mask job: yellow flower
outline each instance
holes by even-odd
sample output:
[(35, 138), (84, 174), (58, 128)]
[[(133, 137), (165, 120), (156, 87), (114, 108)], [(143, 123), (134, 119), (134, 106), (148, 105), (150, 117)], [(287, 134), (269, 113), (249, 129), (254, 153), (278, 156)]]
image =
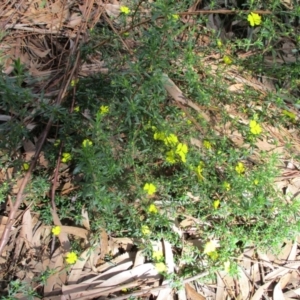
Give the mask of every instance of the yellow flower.
[(209, 141), (205, 140), (203, 141), (203, 145), (206, 149), (210, 150), (212, 147), (211, 143)]
[(231, 189), (231, 185), (227, 182), (225, 182), (227, 181), (223, 182), (223, 186), (225, 190), (229, 191)]
[(79, 79), (73, 80), (75, 79), (71, 80), (71, 86), (74, 87), (79, 81)]
[(72, 158), (71, 154), (69, 153), (63, 153), (62, 156), (61, 162), (65, 163), (69, 162)]
[(186, 160), (186, 155), (188, 151), (188, 147), (187, 145), (183, 143), (179, 143), (177, 146), (176, 151), (176, 155), (177, 153), (180, 157), (183, 163), (184, 162), (185, 164)]
[(143, 189), (147, 192), (148, 195), (151, 195), (155, 193), (156, 191), (156, 186), (154, 184), (150, 183), (146, 183)]
[(167, 269), (166, 265), (162, 262), (159, 262), (155, 264), (155, 266), (156, 270), (160, 273), (167, 271)]
[(251, 120), (249, 124), (250, 130), (251, 133), (255, 135), (259, 135), (262, 131), (262, 129), (260, 125), (254, 120)]
[(227, 273), (229, 273), (230, 269), (230, 261), (226, 261), (225, 263), (224, 261), (224, 271)]
[(175, 134), (171, 134), (167, 136), (163, 139), (163, 140), (166, 146), (174, 146), (178, 143), (178, 139), (176, 135)]
[(224, 63), (228, 65), (230, 65), (232, 63), (232, 59), (228, 56), (225, 55), (223, 58)]
[(80, 111), (80, 107), (79, 106), (75, 106), (77, 107), (74, 107), (74, 112), (79, 112)]
[(197, 173), (198, 178), (202, 180), (203, 178), (202, 171), (203, 173), (203, 163), (201, 162), (195, 169), (196, 175)]
[(54, 146), (57, 147), (60, 145), (61, 142), (58, 138), (56, 141), (55, 139)]
[(236, 165), (235, 170), (238, 174), (241, 174), (245, 172), (245, 167), (243, 163), (241, 162), (240, 162)]
[(248, 16), (248, 18), (247, 19), (252, 27), (256, 25), (260, 25), (261, 23), (261, 16), (255, 13), (251, 12)]
[(149, 208), (148, 206), (148, 212), (150, 213), (154, 213), (155, 215), (158, 211), (157, 207), (153, 204), (150, 204)]
[(181, 17), (177, 14), (172, 14), (172, 19), (177, 20)]
[(89, 147), (93, 145), (92, 141), (88, 139), (84, 139), (86, 140), (83, 140), (82, 145), (83, 148)]
[(61, 230), (60, 226), (56, 226), (52, 228), (52, 234), (56, 236), (58, 236), (60, 234)]
[(217, 261), (218, 256), (219, 256), (217, 251), (213, 251), (206, 254), (211, 258), (211, 259), (215, 261), (216, 259)]
[(126, 15), (130, 13), (130, 9), (126, 6), (121, 6), (120, 9), (121, 13), (124, 13)]
[(219, 39), (217, 39), (217, 44), (218, 48), (221, 48), (223, 45), (221, 40)]
[(174, 150), (171, 150), (167, 152), (166, 155), (166, 161), (171, 164), (172, 164), (176, 163), (175, 154)]
[(256, 185), (258, 185), (259, 181), (258, 179), (255, 179), (253, 183)]
[(78, 259), (76, 253), (74, 252), (69, 252), (68, 254), (67, 252), (66, 258), (66, 262), (69, 264), (74, 264), (77, 260)]
[(109, 111), (109, 106), (104, 106), (102, 105), (99, 110), (99, 113), (102, 115), (104, 115), (108, 113)]
[(147, 225), (142, 225), (141, 230), (143, 235), (147, 235), (151, 234), (151, 231)]
[(214, 200), (213, 205), (214, 209), (218, 209), (218, 208), (220, 205), (220, 200)]
[(155, 132), (154, 135), (154, 140), (161, 140), (162, 141), (166, 138), (165, 133), (161, 132)]
[(163, 255), (162, 251), (155, 251), (152, 253), (152, 257), (154, 261), (158, 261), (162, 260), (164, 256)]
[(25, 164), (24, 162), (22, 167), (24, 171), (27, 171), (29, 169), (29, 165), (26, 161)]
[(204, 252), (202, 253), (206, 254), (216, 251), (216, 249), (219, 245), (217, 241), (216, 240), (212, 240), (208, 242), (207, 242), (204, 247)]

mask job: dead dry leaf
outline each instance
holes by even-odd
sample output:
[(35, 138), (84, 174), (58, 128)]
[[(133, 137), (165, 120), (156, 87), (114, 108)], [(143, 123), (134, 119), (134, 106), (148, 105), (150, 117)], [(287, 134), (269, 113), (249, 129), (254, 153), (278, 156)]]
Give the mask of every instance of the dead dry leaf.
[(32, 241), (33, 240), (32, 233), (33, 229), (32, 224), (32, 220), (31, 216), (30, 209), (27, 209), (24, 213), (22, 221), (21, 237), (25, 243), (26, 248), (29, 249), (31, 248), (33, 244)]
[(195, 289), (190, 286), (190, 284), (186, 283), (185, 286), (186, 293), (188, 297), (189, 300), (206, 300), (206, 298), (197, 292), (196, 291)]
[(144, 252), (143, 250), (139, 250), (138, 252), (137, 250), (136, 256), (134, 262), (134, 266), (132, 267), (136, 267), (141, 265), (145, 263), (146, 259), (145, 254), (144, 256)]
[(90, 230), (90, 226), (88, 213), (86, 209), (84, 208), (83, 207), (81, 212), (82, 218), (82, 224), (89, 232)]
[(224, 282), (220, 274), (218, 272), (217, 275), (217, 287), (216, 296), (216, 300), (225, 300), (228, 294), (226, 290), (226, 287)]
[(55, 273), (53, 274), (48, 278), (44, 287), (44, 291), (46, 297), (48, 293), (49, 293), (56, 289), (60, 290), (62, 286), (66, 281), (67, 276), (66, 275), (66, 270), (63, 261), (63, 253), (61, 248), (57, 248), (55, 252), (53, 254), (51, 258), (50, 263), (48, 266), (50, 270), (55, 271)]
[(259, 300), (263, 299), (261, 298), (265, 293), (272, 282), (271, 280), (270, 282), (268, 282), (258, 288), (255, 293), (251, 299), (252, 300)]
[(174, 100), (183, 105), (186, 105), (192, 108), (200, 114), (201, 114), (202, 118), (207, 121), (211, 121), (208, 115), (202, 111), (202, 110), (197, 104), (186, 98), (182, 91), (178, 88), (174, 82), (169, 78), (167, 74), (163, 74), (162, 81), (164, 87), (170, 95), (171, 96), (172, 96)]
[(112, 291), (116, 291), (121, 289), (121, 285), (133, 283), (136, 284), (137, 279), (141, 280), (145, 280), (149, 279), (154, 280), (159, 280), (161, 276), (158, 273), (153, 264), (149, 263), (137, 267), (127, 271), (124, 271), (108, 279), (104, 282), (96, 286), (92, 289), (87, 291), (85, 290), (85, 286), (81, 288), (80, 283), (74, 292), (69, 291), (69, 287), (64, 285), (62, 291), (64, 296), (68, 296), (72, 299), (80, 299), (84, 300), (91, 299), (99, 295), (104, 296), (108, 295)]
[(72, 265), (71, 271), (69, 275), (67, 280), (68, 284), (75, 284), (81, 278), (81, 274), (86, 263), (90, 255), (92, 249), (88, 248), (81, 254), (79, 258), (74, 265)]
[(109, 250), (108, 236), (105, 230), (103, 228), (101, 229), (100, 230), (100, 259), (102, 259), (103, 260), (107, 254), (108, 254), (110, 249)]
[(279, 281), (276, 285), (273, 291), (273, 300), (285, 300), (285, 298), (282, 291), (281, 284), (281, 280), (279, 280)]
[[(71, 246), (69, 241), (68, 236), (66, 232), (61, 231), (61, 232), (58, 236), (60, 243), (63, 248), (65, 252), (70, 252)], [(62, 225), (59, 218), (57, 213), (56, 210), (50, 209), (52, 215), (53, 221), (56, 226), (58, 226), (62, 227)]]
[(8, 217), (4, 216), (0, 216), (0, 236), (2, 236), (2, 234), (5, 228), (6, 224), (8, 220)]
[(242, 299), (248, 299), (250, 295), (250, 292), (252, 287), (250, 282), (248, 278), (245, 274), (245, 270), (243, 268), (239, 267), (239, 274), (238, 281), (240, 288), (240, 292), (242, 296)]
[(127, 252), (123, 254), (118, 256), (112, 260), (103, 264), (96, 268), (98, 272), (103, 272), (114, 267), (115, 265), (119, 265), (120, 263), (124, 263), (129, 261), (133, 263), (133, 261), (135, 254), (128, 252)]

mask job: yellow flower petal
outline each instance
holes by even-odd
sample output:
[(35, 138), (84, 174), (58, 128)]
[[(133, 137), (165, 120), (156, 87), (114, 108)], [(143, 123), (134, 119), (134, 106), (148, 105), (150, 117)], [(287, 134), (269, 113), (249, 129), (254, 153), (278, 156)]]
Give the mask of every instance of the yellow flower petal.
[(223, 182), (223, 188), (227, 191), (229, 191), (231, 189), (231, 185), (227, 182), (225, 182), (227, 181)]
[(172, 14), (172, 18), (175, 20), (177, 20), (181, 17), (177, 14)]
[(211, 143), (209, 141), (205, 140), (203, 142), (204, 149), (205, 148), (208, 150), (210, 150), (212, 147)]
[(101, 115), (105, 115), (105, 114), (109, 113), (109, 106), (102, 106), (104, 105), (100, 106), (99, 112)]
[(183, 143), (179, 143), (177, 146), (175, 153), (180, 156), (181, 160), (181, 161), (185, 163), (186, 161), (186, 155), (188, 151), (188, 147), (187, 145)]
[(71, 80), (71, 86), (74, 87), (79, 81), (79, 79), (73, 80), (75, 79)]
[(228, 56), (224, 56), (223, 59), (224, 63), (228, 65), (232, 64), (232, 59)]
[(158, 211), (157, 207), (153, 204), (150, 204), (149, 208), (148, 206), (148, 212), (150, 213), (154, 213), (155, 215)]
[(60, 234), (61, 230), (60, 226), (56, 226), (52, 228), (52, 234), (56, 236), (58, 236)]
[(147, 225), (142, 225), (141, 230), (143, 235), (147, 235), (151, 234), (151, 231)]
[(207, 242), (204, 247), (204, 252), (202, 253), (206, 254), (216, 251), (216, 249), (219, 245), (217, 241), (216, 240), (212, 240), (208, 242)]
[(167, 152), (166, 155), (166, 161), (171, 164), (172, 164), (176, 163), (175, 152), (172, 150), (171, 150)]
[(262, 131), (262, 129), (260, 125), (254, 120), (251, 120), (249, 124), (250, 130), (251, 133), (255, 135), (259, 135)]
[(167, 271), (167, 269), (166, 265), (162, 262), (159, 262), (155, 264), (155, 266), (156, 270), (160, 273)]
[(211, 258), (211, 259), (215, 261), (216, 259), (217, 261), (218, 256), (219, 256), (217, 251), (213, 251), (206, 254)]
[(218, 209), (218, 208), (220, 205), (220, 200), (215, 200), (213, 203), (213, 205), (214, 209)]
[(155, 193), (156, 191), (156, 186), (154, 184), (150, 183), (146, 183), (143, 189), (149, 194), (147, 195), (151, 195)]
[(245, 167), (243, 163), (241, 162), (240, 162), (236, 165), (235, 169), (238, 174), (241, 174), (245, 172)]
[(30, 165), (26, 162), (25, 163), (24, 162), (22, 167), (24, 171), (27, 171), (29, 169)]
[(65, 163), (69, 162), (72, 158), (71, 154), (69, 153), (63, 153), (62, 156), (61, 162)]
[(163, 141), (164, 140), (166, 136), (165, 137), (165, 133), (161, 132), (155, 132), (154, 134), (154, 138), (155, 140), (159, 140)]
[(130, 9), (126, 6), (121, 6), (120, 9), (121, 13), (128, 14), (130, 13)]
[(253, 12), (252, 12), (248, 15), (247, 19), (252, 27), (256, 25), (260, 25), (261, 23), (261, 16)]
[(83, 148), (85, 148), (93, 145), (92, 141), (88, 139), (84, 139), (86, 140), (83, 140), (82, 145)]
[(200, 180), (203, 180), (204, 178), (202, 174), (203, 172), (203, 168), (204, 164), (205, 163), (201, 162), (200, 163), (195, 169), (195, 171), (197, 175)]
[(66, 262), (69, 264), (74, 264), (77, 260), (78, 259), (76, 253), (74, 252), (69, 252), (68, 254), (67, 252), (66, 258)]
[(162, 260), (164, 256), (163, 255), (162, 251), (154, 251), (152, 255), (153, 260), (158, 261)]
[(167, 136), (163, 139), (163, 140), (166, 146), (174, 146), (178, 144), (178, 139), (176, 135), (175, 134), (171, 134)]

